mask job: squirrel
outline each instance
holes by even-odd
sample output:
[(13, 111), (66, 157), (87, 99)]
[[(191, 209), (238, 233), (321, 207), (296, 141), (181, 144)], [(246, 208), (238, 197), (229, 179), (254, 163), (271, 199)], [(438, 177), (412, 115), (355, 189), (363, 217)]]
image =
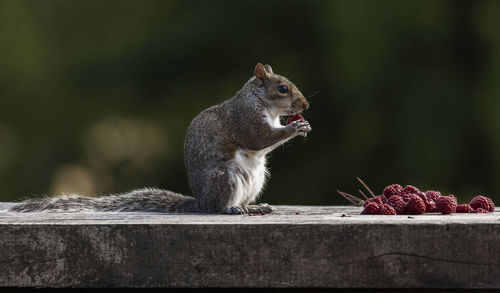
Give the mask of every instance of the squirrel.
[(297, 136), (306, 136), (311, 129), (309, 122), (302, 120), (296, 120), (285, 126), (280, 123), (280, 116), (294, 115), (309, 108), (309, 103), (296, 86), (285, 77), (274, 73), (271, 66), (258, 63), (254, 70), (254, 74), (232, 98), (203, 111), (194, 118), (188, 127), (184, 146), (184, 159), (189, 183), (193, 196), (186, 196), (171, 191), (154, 188), (143, 188), (124, 193), (95, 197), (88, 197), (77, 195), (29, 199), (15, 204), (9, 210), (13, 212), (25, 212), (44, 211), (61, 212), (84, 211), (132, 211), (236, 214), (271, 212), (275, 210), (273, 206), (266, 204), (250, 205), (260, 195), (269, 173), (266, 167), (266, 155), (280, 145)]

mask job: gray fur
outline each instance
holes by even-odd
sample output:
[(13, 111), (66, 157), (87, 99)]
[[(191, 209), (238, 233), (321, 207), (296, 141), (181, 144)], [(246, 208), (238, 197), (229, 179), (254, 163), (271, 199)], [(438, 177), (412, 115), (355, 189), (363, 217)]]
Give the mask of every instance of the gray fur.
[[(106, 211), (196, 212), (214, 213), (271, 212), (275, 209), (267, 205), (244, 207), (256, 200), (263, 188), (268, 172), (265, 166), (265, 156), (278, 146), (298, 135), (306, 135), (311, 129), (309, 123), (296, 121), (286, 126), (279, 125), (279, 116), (292, 115), (308, 108), (309, 104), (294, 84), (284, 77), (273, 73), (269, 65), (256, 64), (255, 74), (233, 98), (205, 110), (195, 117), (188, 128), (184, 146), (184, 158), (190, 186), (194, 197), (185, 196), (166, 190), (147, 188), (136, 190), (126, 193), (93, 198), (74, 195), (59, 197), (27, 200), (13, 207), (11, 211), (21, 212), (42, 211), (79, 211), (83, 210)], [(277, 91), (278, 85), (286, 85), (289, 90), (285, 95)]]
[(153, 212), (189, 212), (195, 210), (195, 203), (194, 198), (186, 196), (166, 190), (151, 188), (143, 188), (120, 194), (116, 194), (99, 197), (86, 197), (78, 195), (67, 195), (49, 198), (40, 198), (30, 199), (14, 206), (9, 210), (15, 212), (30, 212), (37, 211), (58, 212), (103, 211), (126, 212), (142, 211)]

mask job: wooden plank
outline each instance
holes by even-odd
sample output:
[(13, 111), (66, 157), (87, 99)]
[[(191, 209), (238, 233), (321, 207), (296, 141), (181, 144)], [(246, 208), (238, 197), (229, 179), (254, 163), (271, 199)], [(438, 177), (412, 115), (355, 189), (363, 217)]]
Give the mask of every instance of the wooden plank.
[(0, 286), (73, 287), (278, 287), (385, 288), (500, 288), (500, 213), (405, 216), (359, 216), (360, 208), (335, 206), (279, 206), (276, 213), (260, 216), (234, 215), (136, 213), (11, 213), (4, 210), (12, 204), (0, 204)]

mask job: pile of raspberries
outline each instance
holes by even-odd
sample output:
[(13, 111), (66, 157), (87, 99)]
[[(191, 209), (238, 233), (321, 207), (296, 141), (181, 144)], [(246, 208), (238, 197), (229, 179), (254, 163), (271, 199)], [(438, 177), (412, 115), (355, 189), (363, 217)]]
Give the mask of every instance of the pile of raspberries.
[(428, 212), (435, 212), (443, 214), (460, 213), (489, 213), (493, 212), (495, 207), (493, 201), (488, 197), (479, 195), (472, 199), (469, 204), (462, 204), (458, 205), (456, 197), (451, 194), (444, 196), (438, 191), (431, 190), (423, 192), (411, 185), (404, 187), (398, 184), (392, 184), (385, 188), (382, 195), (377, 196), (367, 199), (363, 205), (364, 209), (361, 214), (364, 215), (419, 215)]

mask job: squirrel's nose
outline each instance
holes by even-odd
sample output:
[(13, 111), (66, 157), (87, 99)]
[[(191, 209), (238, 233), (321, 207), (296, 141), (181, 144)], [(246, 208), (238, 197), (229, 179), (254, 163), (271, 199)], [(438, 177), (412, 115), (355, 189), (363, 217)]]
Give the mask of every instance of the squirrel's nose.
[(303, 102), (304, 110), (307, 110), (309, 108), (309, 104), (307, 100), (304, 99)]

